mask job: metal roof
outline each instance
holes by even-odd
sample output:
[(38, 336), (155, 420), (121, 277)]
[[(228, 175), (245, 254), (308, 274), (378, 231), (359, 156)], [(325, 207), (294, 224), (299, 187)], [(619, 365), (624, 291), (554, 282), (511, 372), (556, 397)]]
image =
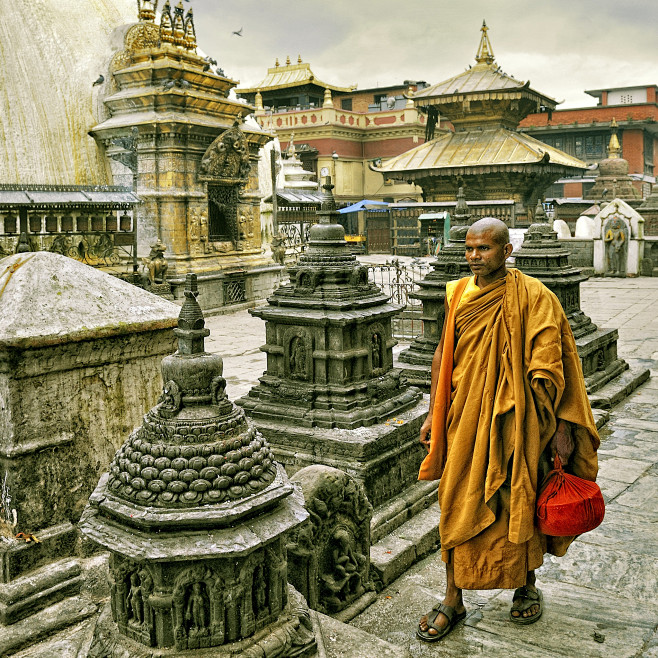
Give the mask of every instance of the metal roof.
[(299, 62), (293, 65), (288, 64), (284, 66), (276, 66), (268, 69), (267, 75), (257, 86), (250, 88), (236, 88), (236, 94), (255, 93), (261, 91), (300, 86), (306, 84), (313, 84), (317, 86), (339, 92), (348, 92), (353, 91), (356, 87), (342, 87), (336, 86), (323, 82), (316, 78), (310, 67), (310, 64), (305, 62)]
[(0, 185), (0, 206), (71, 206), (104, 205), (129, 206), (138, 204), (142, 201), (128, 188), (113, 186), (40, 186)]
[(433, 140), (383, 162), (382, 166), (372, 169), (385, 174), (423, 170), (458, 168), (473, 168), (487, 166), (499, 166), (548, 162), (570, 168), (579, 169), (588, 169), (585, 163), (526, 134), (516, 132), (500, 127), (492, 127), (477, 131), (467, 131), (444, 134)]

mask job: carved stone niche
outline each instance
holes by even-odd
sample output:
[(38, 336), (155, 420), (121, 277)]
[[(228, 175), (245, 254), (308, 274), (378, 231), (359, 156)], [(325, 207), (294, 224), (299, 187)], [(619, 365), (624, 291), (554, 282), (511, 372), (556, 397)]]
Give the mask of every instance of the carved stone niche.
[(372, 509), (362, 485), (343, 471), (325, 465), (314, 465), (303, 468), (290, 480), (301, 485), (306, 508), (310, 515), (310, 519), (293, 533), (287, 547), (289, 566), (288, 577), (293, 586), (303, 594), (311, 608), (330, 614), (338, 613), (374, 590), (369, 574), (370, 528)]
[(248, 184), (251, 171), (249, 144), (245, 135), (236, 121), (232, 127), (226, 130), (213, 141), (204, 154), (199, 167), (198, 179), (203, 182), (207, 182), (208, 210), (207, 229), (207, 241), (213, 243), (221, 252), (223, 244), (230, 243), (233, 249), (242, 250), (248, 246), (249, 235), (253, 233), (253, 220), (249, 206), (242, 198), (241, 193)]

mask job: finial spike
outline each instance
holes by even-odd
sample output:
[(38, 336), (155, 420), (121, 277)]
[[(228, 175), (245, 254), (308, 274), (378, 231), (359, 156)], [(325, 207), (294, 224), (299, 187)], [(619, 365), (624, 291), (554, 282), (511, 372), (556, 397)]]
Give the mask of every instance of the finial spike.
[(489, 28), (487, 26), (484, 20), (481, 29), (482, 34), (475, 59), (478, 64), (486, 64), (491, 65), (494, 61), (494, 55), (492, 46), (487, 33)]
[(618, 126), (615, 118), (613, 116), (611, 123), (611, 129), (612, 133), (610, 139), (608, 147), (608, 157), (617, 159), (621, 157), (621, 148), (618, 137), (617, 132)]

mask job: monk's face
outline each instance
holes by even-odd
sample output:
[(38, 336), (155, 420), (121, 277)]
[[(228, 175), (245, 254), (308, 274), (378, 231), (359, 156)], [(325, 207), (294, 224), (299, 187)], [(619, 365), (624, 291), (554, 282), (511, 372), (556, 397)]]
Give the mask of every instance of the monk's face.
[(468, 231), (466, 238), (465, 256), (470, 269), (478, 279), (478, 284), (488, 284), (505, 275), (505, 261), (512, 252), (512, 244), (503, 245), (496, 241), (494, 229), (479, 231)]

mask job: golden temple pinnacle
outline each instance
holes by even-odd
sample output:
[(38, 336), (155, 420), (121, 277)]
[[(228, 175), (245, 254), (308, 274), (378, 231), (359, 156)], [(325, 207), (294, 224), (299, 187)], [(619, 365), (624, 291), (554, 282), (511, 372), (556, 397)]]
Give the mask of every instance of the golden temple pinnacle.
[(608, 148), (608, 158), (612, 159), (621, 157), (621, 147), (618, 138), (617, 134), (617, 130), (618, 126), (615, 118), (613, 116), (611, 123), (611, 128), (612, 132), (609, 143)]
[(481, 29), (482, 34), (477, 53), (475, 59), (478, 64), (486, 64), (491, 65), (494, 61), (494, 56), (492, 47), (487, 33), (489, 28), (486, 25), (485, 19), (483, 22)]

